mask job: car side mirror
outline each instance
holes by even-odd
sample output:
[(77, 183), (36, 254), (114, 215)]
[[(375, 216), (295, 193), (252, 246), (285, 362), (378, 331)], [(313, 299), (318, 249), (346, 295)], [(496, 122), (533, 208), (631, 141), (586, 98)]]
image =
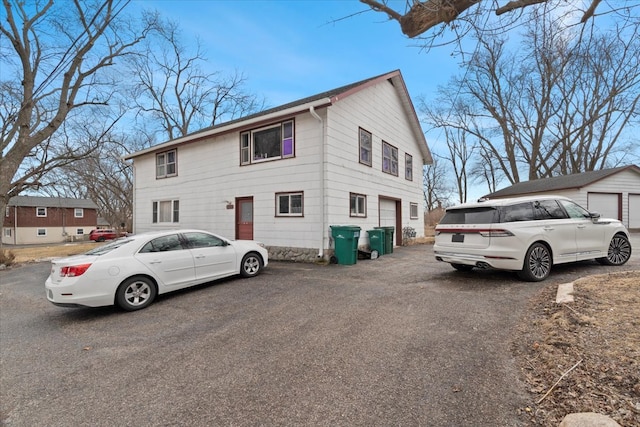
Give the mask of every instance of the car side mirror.
[(589, 212), (589, 217), (594, 221), (598, 220), (601, 216), (599, 213), (595, 212)]

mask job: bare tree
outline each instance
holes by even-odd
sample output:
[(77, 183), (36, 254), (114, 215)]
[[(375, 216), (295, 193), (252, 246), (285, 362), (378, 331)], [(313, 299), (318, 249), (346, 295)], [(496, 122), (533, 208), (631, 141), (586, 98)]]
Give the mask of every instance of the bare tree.
[(496, 166), (499, 162), (495, 161), (494, 155), (493, 151), (487, 150), (486, 145), (478, 144), (478, 157), (472, 166), (469, 174), (472, 183), (486, 184), (488, 193), (492, 193), (497, 190), (504, 177)]
[(99, 216), (103, 217), (110, 225), (119, 227), (123, 226), (128, 230), (132, 230), (131, 220), (133, 216), (133, 175), (132, 164), (123, 160), (123, 156), (133, 151), (150, 146), (150, 137), (140, 132), (129, 133), (125, 134), (109, 134), (98, 148), (91, 155), (59, 168), (47, 175), (47, 179), (43, 186), (42, 192), (54, 196), (59, 196), (91, 199), (97, 204)]
[(593, 30), (577, 32), (563, 28), (544, 15), (529, 24), (522, 42), (513, 53), (504, 39), (481, 40), (477, 51), (473, 56), (464, 75), (454, 78), (435, 101), (435, 107), (426, 110), (434, 126), (463, 132), (477, 139), (481, 146), (482, 164), (473, 168), (474, 177), (483, 176), (491, 190), (503, 176), (509, 183), (611, 167), (636, 156), (637, 142), (629, 132), (629, 124), (638, 118), (640, 94), (640, 43), (637, 26), (618, 28), (610, 33), (599, 33)]
[(468, 186), (470, 181), (469, 170), (472, 159), (477, 148), (477, 143), (473, 142), (481, 139), (470, 130), (479, 128), (473, 124), (473, 116), (470, 105), (466, 104), (462, 98), (458, 98), (456, 93), (450, 93), (451, 87), (444, 87), (439, 89), (437, 100), (431, 105), (422, 97), (419, 102), (419, 108), (424, 118), (423, 120), (433, 129), (441, 131), (444, 135), (448, 153), (439, 157), (450, 166), (456, 185), (456, 190), (459, 203), (467, 202), (468, 192)]
[[(122, 13), (129, 1), (103, 0), (61, 2), (54, 5), (54, 1), (36, 1), (31, 3), (3, 0), (6, 18), (0, 25), (3, 76), (0, 107), (1, 124), (0, 133), (0, 209), (3, 213), (9, 199), (25, 190), (38, 187), (43, 177), (55, 167), (66, 165), (91, 153), (99, 146), (105, 133), (119, 116), (111, 117), (109, 125), (96, 125), (96, 112), (113, 102), (115, 79), (108, 71), (117, 59), (129, 53), (145, 36), (154, 23), (154, 16), (146, 16), (141, 28), (124, 19)], [(78, 127), (68, 125), (72, 119), (82, 129), (83, 114), (90, 110), (93, 118), (85, 123), (102, 130), (89, 139), (78, 139), (71, 133)]]
[[(591, 0), (583, 2), (567, 2), (563, 0), (513, 0), (509, 1), (487, 0), (407, 0), (402, 10), (393, 9), (388, 0), (359, 0), (372, 10), (385, 14), (389, 19), (399, 22), (402, 33), (411, 38), (422, 38), (427, 48), (442, 43), (442, 38), (450, 31), (454, 37), (451, 41), (457, 41), (468, 33), (478, 36), (496, 35), (514, 28), (521, 23), (525, 10), (536, 7), (541, 8), (548, 14), (558, 13), (562, 14), (573, 13), (577, 15), (576, 23), (583, 24), (605, 14), (627, 22), (640, 20), (634, 12), (640, 4), (636, 1), (627, 1), (623, 2), (613, 1)], [(493, 14), (496, 19), (490, 19)]]
[(162, 138), (172, 139), (186, 135), (192, 131), (215, 125), (221, 121), (235, 118), (264, 109), (264, 101), (245, 89), (246, 77), (238, 71), (228, 75), (214, 71), (206, 71), (206, 58), (201, 49), (200, 42), (196, 42), (194, 51), (190, 53), (183, 42), (180, 29), (175, 22), (165, 22), (159, 32), (146, 42), (145, 54), (129, 58), (133, 73), (138, 78), (133, 83), (134, 99), (140, 116), (144, 121), (156, 123), (162, 134)]
[(447, 164), (434, 154), (433, 163), (423, 167), (423, 190), (426, 209), (430, 211), (440, 207), (444, 207), (448, 206), (451, 198), (455, 190), (449, 183), (449, 177), (447, 171)]

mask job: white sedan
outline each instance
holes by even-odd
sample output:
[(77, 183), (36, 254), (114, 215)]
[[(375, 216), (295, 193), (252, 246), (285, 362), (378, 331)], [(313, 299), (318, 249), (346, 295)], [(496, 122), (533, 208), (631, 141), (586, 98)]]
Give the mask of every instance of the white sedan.
[(129, 311), (141, 309), (151, 304), (157, 295), (239, 274), (244, 277), (255, 277), (268, 263), (268, 252), (261, 243), (247, 240), (229, 240), (209, 232), (198, 230), (174, 230), (138, 234), (119, 239), (81, 255), (53, 260), (51, 272), (45, 283), (47, 299), (55, 305), (66, 307), (88, 306), (93, 307), (112, 305), (116, 304), (123, 309)]

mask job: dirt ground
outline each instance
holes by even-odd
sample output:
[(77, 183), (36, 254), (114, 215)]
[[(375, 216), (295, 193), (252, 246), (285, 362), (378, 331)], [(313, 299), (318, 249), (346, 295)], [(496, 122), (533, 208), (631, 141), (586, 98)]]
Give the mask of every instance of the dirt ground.
[(61, 244), (46, 246), (34, 246), (15, 248), (9, 248), (5, 247), (4, 250), (10, 250), (15, 256), (14, 263), (29, 262), (56, 257), (63, 257), (83, 253), (101, 245), (103, 243), (88, 242), (84, 243), (77, 243)]
[(573, 412), (596, 412), (610, 416), (622, 426), (640, 426), (640, 270), (588, 277), (574, 282), (574, 303), (555, 304), (556, 285), (547, 287), (530, 300), (528, 309), (521, 323), (513, 346), (522, 377), (531, 393), (534, 404), (525, 409), (531, 425), (557, 426), (564, 416)]

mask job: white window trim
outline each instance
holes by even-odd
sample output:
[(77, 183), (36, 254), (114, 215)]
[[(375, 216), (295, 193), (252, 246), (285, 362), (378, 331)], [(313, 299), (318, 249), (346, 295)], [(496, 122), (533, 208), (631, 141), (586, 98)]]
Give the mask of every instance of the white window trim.
[[(156, 200), (152, 201), (152, 224), (178, 224), (180, 217), (179, 211), (180, 213), (179, 199), (164, 199), (162, 200)], [(170, 202), (171, 208), (171, 221), (160, 221), (160, 202)], [(178, 220), (175, 220), (175, 211), (176, 201), (178, 204)]]
[[(355, 193), (350, 193), (349, 200), (349, 213), (350, 217), (367, 217), (367, 196), (363, 194)], [(358, 199), (362, 199), (364, 202), (363, 204), (364, 208), (364, 212), (358, 212), (358, 205), (359, 207)], [(354, 197), (355, 199), (355, 213), (351, 208), (351, 202)]]
[(82, 228), (77, 228), (76, 231), (76, 235), (84, 235), (84, 229)]
[[(291, 120), (285, 120), (278, 123), (273, 123), (269, 125), (246, 131), (240, 133), (240, 165), (246, 165), (295, 157), (295, 146), (296, 142), (295, 129), (295, 122), (292, 118)], [(263, 131), (279, 127), (281, 128), (280, 156), (254, 159), (254, 134)], [(283, 155), (284, 149), (283, 145), (285, 140), (284, 133), (284, 125), (291, 122), (292, 132), (292, 150), (291, 154)], [(243, 137), (248, 135), (248, 147), (243, 147)], [(248, 150), (248, 161), (243, 161), (243, 150)]]
[[(173, 149), (162, 152), (157, 153), (155, 158), (156, 160), (155, 166), (156, 174), (156, 179), (168, 178), (169, 177), (177, 176), (177, 149)], [(159, 164), (158, 162), (159, 156), (164, 156), (164, 162), (162, 165), (164, 168), (164, 174), (159, 174), (158, 171)], [(174, 152), (174, 162), (169, 163), (167, 160), (168, 154)], [(167, 166), (171, 164), (175, 165), (174, 166), (174, 172), (170, 174), (167, 171)]]
[(74, 217), (77, 218), (83, 218), (84, 216), (84, 209), (82, 208), (74, 208)]
[[(410, 219), (417, 219), (419, 218), (419, 214), (418, 205), (417, 203), (410, 203)], [(414, 216), (413, 212), (415, 208), (415, 214)]]
[[(276, 205), (275, 209), (276, 217), (304, 217), (304, 192), (300, 191), (295, 192), (284, 192), (276, 193)], [(291, 212), (291, 196), (298, 196), (298, 194), (301, 198), (301, 212), (297, 213)], [(290, 213), (280, 213), (280, 197), (284, 197), (284, 196), (288, 197), (289, 201), (289, 207)]]
[[(36, 217), (47, 217), (47, 208), (45, 207), (36, 207)], [(40, 215), (39, 212), (40, 209), (42, 209), (44, 210), (44, 214)]]
[[(46, 237), (47, 235), (47, 229), (45, 228), (38, 228), (36, 231), (37, 238), (38, 237)], [(40, 231), (44, 231), (44, 233), (42, 234), (40, 234)]]

